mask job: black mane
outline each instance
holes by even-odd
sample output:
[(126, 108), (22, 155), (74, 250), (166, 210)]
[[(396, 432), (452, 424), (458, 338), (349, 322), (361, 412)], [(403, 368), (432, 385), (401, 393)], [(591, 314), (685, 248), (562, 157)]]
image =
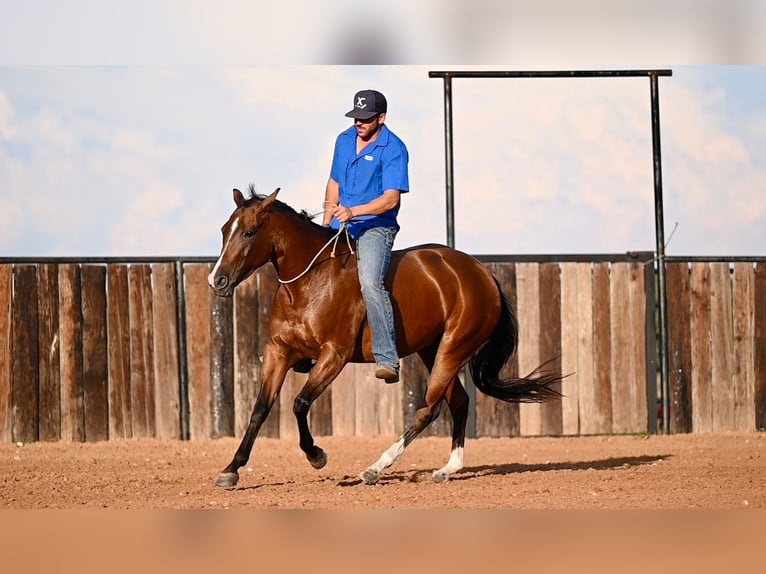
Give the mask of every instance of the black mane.
[[(279, 210), (294, 214), (300, 217), (310, 223), (324, 229), (324, 227), (313, 221), (314, 217), (318, 214), (310, 214), (304, 209), (299, 212), (287, 204), (277, 199), (275, 199), (273, 206)], [(267, 195), (260, 194), (256, 193), (254, 184), (250, 182), (247, 195), (243, 194), (245, 201), (244, 207), (248, 207), (255, 203), (259, 202), (265, 199)]]

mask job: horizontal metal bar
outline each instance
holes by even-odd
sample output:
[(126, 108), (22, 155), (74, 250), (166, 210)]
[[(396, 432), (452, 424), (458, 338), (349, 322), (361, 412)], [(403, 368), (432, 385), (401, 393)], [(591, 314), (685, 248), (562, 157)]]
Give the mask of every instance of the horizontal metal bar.
[(628, 252), (619, 254), (517, 254), (513, 255), (501, 254), (486, 254), (474, 255), (478, 260), (485, 263), (538, 262), (544, 263), (551, 262), (627, 262), (644, 262), (651, 261), (654, 256), (654, 252)]
[(715, 263), (760, 262), (766, 262), (766, 256), (665, 256), (665, 262), (706, 262)]
[(449, 77), (454, 78), (566, 78), (613, 77), (636, 77), (663, 76), (672, 76), (672, 69), (654, 69), (652, 70), (576, 70), (566, 71), (562, 70), (542, 71), (519, 71), (515, 70), (503, 71), (477, 71), (473, 70), (439, 71), (429, 71), (429, 78)]

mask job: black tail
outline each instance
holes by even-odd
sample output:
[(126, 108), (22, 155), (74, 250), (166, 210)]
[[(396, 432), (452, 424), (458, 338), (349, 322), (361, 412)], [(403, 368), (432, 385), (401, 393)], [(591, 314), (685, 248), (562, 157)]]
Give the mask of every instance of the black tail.
[(501, 314), (497, 325), (491, 337), (477, 352), (468, 365), (475, 386), (483, 393), (500, 400), (511, 403), (535, 403), (562, 397), (561, 393), (551, 386), (560, 383), (564, 377), (558, 372), (546, 371), (542, 370), (550, 361), (539, 366), (524, 378), (499, 379), (499, 372), (515, 351), (518, 341), (518, 324), (509, 302), (498, 284), (498, 289), (501, 299)]

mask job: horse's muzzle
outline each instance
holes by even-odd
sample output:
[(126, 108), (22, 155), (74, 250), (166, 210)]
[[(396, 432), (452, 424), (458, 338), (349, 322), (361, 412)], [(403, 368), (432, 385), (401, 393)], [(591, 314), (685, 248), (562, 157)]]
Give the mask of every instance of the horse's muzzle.
[(210, 288), (217, 296), (228, 297), (232, 295), (234, 290), (235, 284), (225, 275), (218, 275), (211, 281), (209, 283)]

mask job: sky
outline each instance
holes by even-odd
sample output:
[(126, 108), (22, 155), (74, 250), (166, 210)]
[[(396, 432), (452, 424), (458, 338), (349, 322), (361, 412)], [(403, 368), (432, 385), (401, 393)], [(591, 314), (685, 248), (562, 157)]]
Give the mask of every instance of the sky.
[[(442, 79), (428, 77), (434, 70), (671, 69), (672, 76), (659, 78), (664, 226), (667, 255), (766, 257), (766, 45), (754, 22), (766, 22), (766, 8), (754, 1), (642, 2), (604, 16), (604, 2), (583, 3), (602, 16), (592, 21), (586, 12), (571, 12), (571, 3), (543, 0), (530, 9), (523, 2), (486, 0), (409, 3), (393, 1), (388, 12), (367, 17), (349, 2), (291, 4), (303, 17), (293, 18), (288, 10), (232, 0), (203, 1), (111, 2), (32, 0), (23, 3), (0, 0), (0, 233), (0, 257), (96, 256), (216, 256), (221, 246), (220, 228), (234, 208), (231, 189), (253, 185), (260, 194), (281, 188), (279, 198), (298, 210), (320, 211), (336, 135), (350, 125), (345, 115), (357, 90), (371, 88), (384, 92), (389, 102), (387, 125), (406, 142), (410, 155), (410, 192), (402, 198), (397, 249), (428, 242), (446, 243), (444, 98)], [(656, 250), (655, 207), (649, 78), (453, 79), (455, 247), (473, 254), (574, 254)], [(653, 18), (647, 9), (657, 9), (663, 17)]]

